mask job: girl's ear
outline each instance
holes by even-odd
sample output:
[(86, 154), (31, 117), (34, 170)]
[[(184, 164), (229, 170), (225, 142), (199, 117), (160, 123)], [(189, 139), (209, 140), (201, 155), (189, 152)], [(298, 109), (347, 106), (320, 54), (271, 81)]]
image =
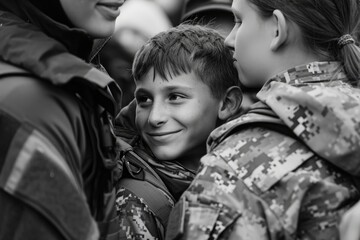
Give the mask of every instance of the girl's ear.
[(221, 102), (219, 108), (218, 113), (218, 117), (221, 121), (225, 121), (236, 114), (239, 113), (241, 106), (243, 95), (241, 89), (237, 86), (233, 86), (229, 88), (228, 89)]
[(270, 48), (272, 51), (276, 51), (281, 46), (285, 43), (288, 37), (288, 25), (287, 21), (285, 17), (281, 11), (276, 9), (276, 10), (273, 11), (273, 18), (275, 26), (274, 30), (274, 36), (271, 42)]

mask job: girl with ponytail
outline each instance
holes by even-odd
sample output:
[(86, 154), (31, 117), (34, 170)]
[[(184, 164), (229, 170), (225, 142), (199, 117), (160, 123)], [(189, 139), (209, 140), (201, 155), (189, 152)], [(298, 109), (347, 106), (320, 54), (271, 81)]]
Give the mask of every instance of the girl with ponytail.
[[(257, 93), (258, 100), (247, 113), (225, 124), (212, 132), (207, 142), (208, 154), (201, 159), (202, 164), (197, 175), (172, 212), (168, 226), (168, 239), (235, 239), (340, 239), (339, 224), (344, 213), (358, 201), (360, 195), (355, 181), (360, 177), (360, 73), (359, 22), (359, 0), (233, 0), (232, 9), (236, 25), (224, 42), (234, 50), (234, 64), (238, 71), (239, 78), (243, 86), (262, 89)], [(180, 231), (175, 227), (180, 224), (185, 227)]]

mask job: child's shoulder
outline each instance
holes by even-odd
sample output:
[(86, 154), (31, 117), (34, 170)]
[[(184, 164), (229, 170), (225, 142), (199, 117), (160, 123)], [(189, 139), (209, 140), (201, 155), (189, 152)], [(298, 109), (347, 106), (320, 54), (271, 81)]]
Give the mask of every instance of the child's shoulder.
[(136, 239), (144, 235), (151, 236), (151, 239), (161, 238), (160, 234), (164, 231), (164, 226), (160, 217), (159, 217), (157, 212), (154, 212), (144, 198), (143, 198), (132, 191), (125, 187), (122, 187), (117, 190), (116, 197), (116, 201), (117, 215), (120, 222), (121, 228), (120, 234), (126, 236), (126, 239)]

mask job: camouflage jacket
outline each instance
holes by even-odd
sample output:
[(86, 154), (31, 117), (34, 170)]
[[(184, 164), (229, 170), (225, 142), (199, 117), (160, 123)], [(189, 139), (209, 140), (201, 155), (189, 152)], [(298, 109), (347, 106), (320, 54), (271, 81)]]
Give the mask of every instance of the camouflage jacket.
[(338, 239), (338, 224), (341, 214), (358, 199), (359, 193), (354, 184), (355, 177), (359, 176), (360, 165), (360, 91), (346, 84), (346, 77), (338, 62), (316, 62), (288, 70), (268, 81), (256, 96), (262, 101), (252, 106), (250, 112), (231, 121), (213, 131), (208, 140), (208, 154), (202, 158), (202, 167), (192, 183), (171, 212), (165, 239)]
[[(132, 192), (125, 188), (121, 188), (117, 191), (116, 200), (116, 204), (119, 220), (121, 230), (120, 233), (120, 239), (130, 239), (128, 240), (136, 239), (158, 240), (164, 238), (165, 229), (160, 220), (157, 216), (149, 207), (142, 197), (138, 196)], [(161, 194), (161, 192), (157, 192), (156, 194)]]

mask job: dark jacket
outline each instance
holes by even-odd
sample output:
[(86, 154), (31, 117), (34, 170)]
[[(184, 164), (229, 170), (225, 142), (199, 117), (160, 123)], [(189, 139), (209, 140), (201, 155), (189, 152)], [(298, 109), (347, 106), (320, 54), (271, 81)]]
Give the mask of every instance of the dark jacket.
[(0, 7), (0, 134), (2, 139), (0, 143), (0, 239), (98, 239), (100, 233), (97, 224), (107, 220), (106, 201), (112, 190), (111, 183), (111, 173), (115, 155), (112, 144), (102, 140), (104, 135), (102, 129), (109, 127), (108, 120), (115, 116), (119, 109), (121, 92), (112, 79), (91, 64), (100, 48), (94, 49), (94, 41), (82, 31), (68, 26), (63, 22), (51, 18), (27, 1), (1, 0)]

